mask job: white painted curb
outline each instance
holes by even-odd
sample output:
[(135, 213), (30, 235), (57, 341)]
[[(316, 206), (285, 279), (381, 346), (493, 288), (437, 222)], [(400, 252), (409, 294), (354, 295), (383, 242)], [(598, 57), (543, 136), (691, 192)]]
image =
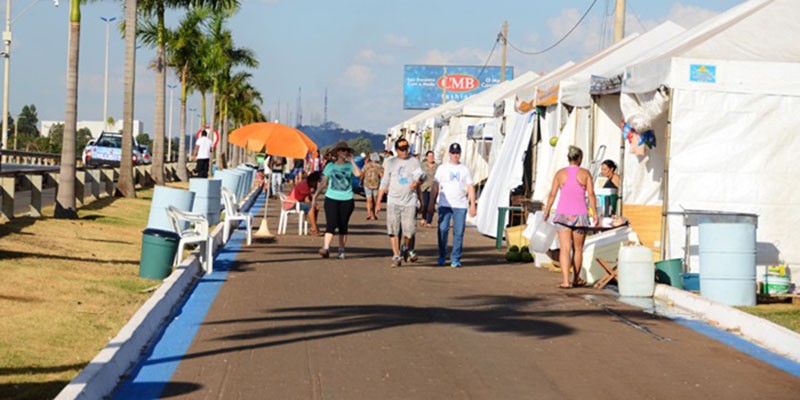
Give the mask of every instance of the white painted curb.
[(691, 312), (723, 329), (735, 332), (749, 340), (769, 349), (796, 362), (800, 362), (800, 334), (774, 323), (739, 310), (735, 308), (709, 300), (695, 294), (658, 283), (653, 297)]
[[(158, 335), (165, 327), (170, 317), (182, 300), (195, 286), (202, 271), (195, 251), (180, 264), (163, 282), (150, 298), (145, 302), (120, 331), (99, 353), (57, 396), (55, 400), (88, 399), (99, 399), (109, 397), (128, 371), (135, 366), (141, 355), (151, 346)], [(213, 230), (211, 234), (214, 239), (214, 247), (225, 246), (222, 242), (224, 223), (220, 223)], [(242, 208), (248, 210), (262, 191), (256, 190), (250, 193)]]

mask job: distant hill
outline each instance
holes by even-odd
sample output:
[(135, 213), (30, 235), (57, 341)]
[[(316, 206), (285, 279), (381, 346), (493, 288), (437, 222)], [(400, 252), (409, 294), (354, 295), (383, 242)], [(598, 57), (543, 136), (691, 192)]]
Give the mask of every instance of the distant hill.
[(334, 145), (341, 140), (349, 141), (363, 137), (369, 139), (372, 145), (372, 150), (376, 151), (384, 149), (383, 141), (386, 136), (362, 130), (356, 131), (346, 130), (334, 122), (328, 122), (318, 126), (304, 125), (297, 127), (317, 144), (321, 148)]

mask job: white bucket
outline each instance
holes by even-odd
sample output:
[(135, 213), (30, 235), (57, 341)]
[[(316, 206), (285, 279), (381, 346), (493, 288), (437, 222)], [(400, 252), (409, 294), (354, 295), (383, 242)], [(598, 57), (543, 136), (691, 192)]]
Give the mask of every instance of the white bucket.
[(652, 297), (655, 289), (655, 267), (652, 252), (648, 247), (638, 246), (624, 246), (620, 248), (618, 256), (618, 288), (620, 296), (633, 297)]

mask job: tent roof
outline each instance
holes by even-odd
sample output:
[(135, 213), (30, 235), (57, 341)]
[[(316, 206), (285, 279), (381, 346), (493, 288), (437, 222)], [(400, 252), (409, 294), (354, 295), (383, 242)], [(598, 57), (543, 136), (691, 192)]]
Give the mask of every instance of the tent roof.
[(494, 104), (496, 100), (503, 98), (514, 92), (519, 88), (532, 82), (541, 76), (533, 71), (529, 71), (524, 74), (514, 79), (495, 86), (480, 93), (470, 97), (460, 104), (460, 109), (456, 110), (457, 115), (484, 117), (490, 117), (494, 115)]
[(649, 92), (663, 85), (673, 86), (677, 76), (672, 74), (671, 64), (674, 58), (712, 59), (730, 61), (768, 62), (779, 63), (800, 63), (800, 44), (794, 35), (800, 16), (800, 6), (796, 0), (750, 0), (723, 13), (675, 37), (664, 47), (660, 53), (627, 68), (623, 91), (635, 93)]
[(400, 124), (402, 128), (403, 127), (410, 127), (417, 128), (411, 125), (424, 121), (429, 118), (432, 118), (438, 115), (443, 113), (448, 110), (453, 108), (458, 102), (451, 100), (436, 107), (420, 112), (404, 122)]
[(654, 28), (634, 38), (605, 56), (586, 66), (560, 82), (561, 92), (560, 101), (565, 104), (581, 107), (588, 107), (591, 103), (590, 89), (592, 76), (611, 72), (611, 74), (616, 75), (624, 73), (624, 68), (642, 57), (642, 54), (651, 49), (658, 48), (670, 39), (686, 30), (671, 21), (667, 21)]

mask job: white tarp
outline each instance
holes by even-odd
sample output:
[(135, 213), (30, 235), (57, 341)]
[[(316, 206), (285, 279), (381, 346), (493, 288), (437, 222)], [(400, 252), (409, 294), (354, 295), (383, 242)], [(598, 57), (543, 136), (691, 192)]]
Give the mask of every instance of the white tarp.
[(589, 66), (564, 79), (560, 82), (561, 88), (561, 94), (560, 101), (564, 104), (580, 107), (588, 107), (591, 103), (590, 89), (592, 75), (607, 73), (613, 70), (615, 75), (624, 72), (624, 67), (630, 64), (645, 52), (657, 47), (669, 39), (684, 31), (684, 29), (670, 21), (666, 21), (660, 25), (636, 37), (634, 36), (624, 45), (593, 63)]
[(502, 146), (499, 157), (503, 162), (494, 164), (478, 203), (477, 222), (477, 229), (482, 234), (495, 237), (497, 228), (497, 209), (501, 206), (508, 206), (510, 202), (510, 191), (522, 184), (523, 174), (523, 165), (535, 120), (533, 111), (526, 114), (517, 114), (510, 117), (511, 130), (507, 133)]
[[(800, 47), (797, 41), (798, 21), (800, 21), (800, 7), (797, 0), (751, 0), (713, 18), (670, 40), (669, 46), (658, 54), (645, 61), (628, 67), (623, 85), (624, 91), (635, 93), (644, 93), (653, 91), (662, 85), (673, 87), (679, 82), (686, 82), (684, 75), (689, 73), (689, 69), (673, 68), (673, 61), (675, 57), (733, 61), (749, 61), (796, 62), (800, 61)], [(755, 74), (759, 71), (749, 71)]]
[[(754, 213), (759, 215), (757, 234), (759, 265), (775, 265), (780, 258), (794, 264), (800, 262), (800, 190), (797, 161), (800, 150), (800, 136), (796, 133), (800, 124), (800, 97), (675, 90), (673, 94), (673, 118), (671, 135), (669, 181), (669, 211), (679, 211), (683, 208)], [(668, 257), (681, 257), (684, 253), (684, 231), (681, 217), (669, 217)]]
[[(800, 43), (795, 39), (800, 15), (800, 6), (794, 0), (751, 0), (676, 37), (662, 54), (627, 68), (621, 103), (625, 116), (629, 118), (626, 102), (638, 103), (639, 121), (660, 133), (666, 130), (667, 113), (643, 112), (647, 105), (643, 98), (663, 86), (670, 88), (672, 99), (670, 122), (668, 212), (680, 212), (683, 208), (754, 213), (759, 214), (758, 239), (758, 265), (774, 264), (781, 258), (790, 263), (800, 263), (800, 235), (795, 231), (800, 215), (793, 207), (800, 203), (800, 192), (796, 184), (796, 160), (800, 145), (796, 132), (800, 124)], [(678, 216), (668, 219), (667, 257), (681, 257), (684, 253), (684, 229)], [(645, 168), (631, 168), (626, 160), (624, 181)], [(647, 201), (662, 204), (663, 195), (660, 190)], [(662, 145), (650, 154), (664, 156), (667, 149)], [(696, 254), (695, 248), (689, 248), (690, 254)], [(663, 105), (653, 110), (669, 108)]]

